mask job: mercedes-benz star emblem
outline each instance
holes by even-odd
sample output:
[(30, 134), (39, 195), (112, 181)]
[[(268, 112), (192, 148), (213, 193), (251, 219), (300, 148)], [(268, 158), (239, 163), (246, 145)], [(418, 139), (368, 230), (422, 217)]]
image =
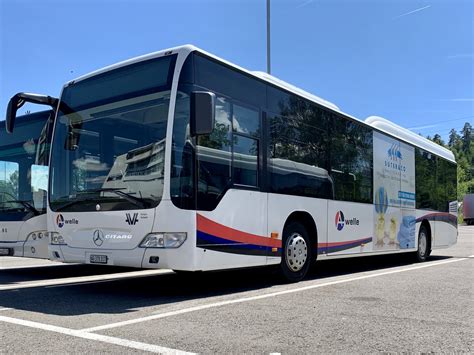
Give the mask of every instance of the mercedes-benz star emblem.
[(103, 232), (99, 230), (95, 230), (93, 234), (93, 240), (94, 244), (95, 244), (100, 247), (103, 244), (104, 240), (104, 236)]

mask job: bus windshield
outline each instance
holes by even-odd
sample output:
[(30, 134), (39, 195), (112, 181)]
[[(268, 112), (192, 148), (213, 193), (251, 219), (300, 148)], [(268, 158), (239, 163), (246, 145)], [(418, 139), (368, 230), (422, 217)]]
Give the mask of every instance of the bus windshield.
[(163, 190), (164, 168), (164, 154), (171, 85), (176, 56), (172, 55), (144, 61), (108, 71), (68, 85), (63, 91), (53, 136), (54, 145), (51, 156), (50, 206), (53, 211), (81, 211), (139, 209), (156, 207), (160, 201)]
[(0, 135), (0, 220), (7, 221), (25, 220), (46, 212), (46, 197), (48, 182), (49, 130), (52, 111), (45, 111), (19, 117), (17, 123), (14, 134), (7, 134), (3, 128)]

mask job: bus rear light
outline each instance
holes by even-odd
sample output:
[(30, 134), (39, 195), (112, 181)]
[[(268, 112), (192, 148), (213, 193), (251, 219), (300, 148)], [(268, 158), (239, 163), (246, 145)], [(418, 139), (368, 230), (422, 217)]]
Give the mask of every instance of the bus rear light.
[(168, 232), (166, 233), (152, 233), (147, 235), (140, 244), (140, 247), (145, 248), (177, 248), (181, 246), (187, 238), (187, 233), (172, 233)]

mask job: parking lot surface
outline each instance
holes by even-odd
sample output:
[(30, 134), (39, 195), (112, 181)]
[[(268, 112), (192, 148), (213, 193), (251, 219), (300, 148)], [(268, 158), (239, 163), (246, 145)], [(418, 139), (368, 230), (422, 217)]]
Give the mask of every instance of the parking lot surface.
[(474, 324), (474, 227), (460, 226), (458, 244), (448, 249), (436, 250), (426, 263), (416, 263), (410, 255), (377, 256), (319, 262), (306, 280), (296, 284), (282, 284), (271, 269), (267, 268), (188, 274), (177, 274), (168, 270), (144, 270), (84, 265), (67, 265), (32, 259), (0, 257), (0, 351), (8, 353), (69, 352), (126, 353), (148, 352), (163, 353), (219, 353), (236, 352), (269, 353), (402, 352), (473, 352)]

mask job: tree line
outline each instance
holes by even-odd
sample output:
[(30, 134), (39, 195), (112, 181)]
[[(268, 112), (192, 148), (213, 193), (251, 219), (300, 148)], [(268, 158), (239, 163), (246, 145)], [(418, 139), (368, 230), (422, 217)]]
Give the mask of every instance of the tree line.
[(432, 137), (428, 136), (427, 138), (440, 145), (451, 150), (455, 157), (457, 164), (457, 196), (459, 201), (462, 201), (463, 197), (466, 193), (474, 193), (474, 140), (472, 126), (469, 122), (466, 122), (459, 134), (454, 128), (449, 132), (448, 143), (444, 142), (440, 135), (436, 134)]

